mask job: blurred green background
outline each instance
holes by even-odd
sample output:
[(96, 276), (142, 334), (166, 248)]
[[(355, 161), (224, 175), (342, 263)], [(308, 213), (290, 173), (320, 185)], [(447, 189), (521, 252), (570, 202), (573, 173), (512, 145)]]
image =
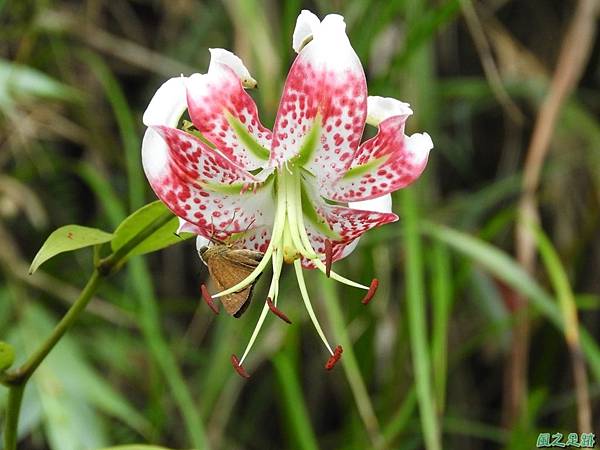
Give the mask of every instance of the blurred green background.
[[(241, 319), (213, 315), (200, 299), (199, 286), (208, 277), (190, 240), (147, 257), (134, 258), (121, 273), (105, 282), (81, 319), (39, 369), (26, 390), (20, 425), (21, 449), (81, 450), (143, 442), (173, 448), (253, 449), (533, 449), (540, 432), (600, 431), (598, 418), (585, 419), (598, 405), (600, 370), (599, 333), (600, 268), (600, 45), (591, 41), (588, 60), (573, 78), (574, 92), (561, 103), (557, 120), (546, 121), (553, 135), (534, 194), (543, 232), (529, 228), (530, 248), (543, 257), (525, 269), (516, 261), (521, 243), (515, 238), (531, 139), (540, 106), (547, 102), (554, 70), (571, 66), (558, 56), (575, 10), (584, 2), (557, 0), (356, 0), (278, 1), (0, 0), (0, 338), (14, 345), (20, 362), (44, 339), (77, 296), (93, 266), (89, 249), (57, 257), (30, 277), (28, 265), (49, 232), (63, 224), (75, 223), (112, 230), (131, 212), (154, 199), (140, 167), (141, 115), (157, 87), (169, 77), (207, 70), (210, 46), (228, 48), (240, 55), (261, 87), (253, 93), (266, 126), (272, 125), (285, 75), (294, 57), (290, 39), (300, 10), (307, 7), (321, 17), (333, 11), (345, 15), (349, 37), (366, 70), (370, 95), (391, 96), (410, 102), (416, 114), (409, 120), (409, 131), (429, 131), (435, 144), (427, 170), (419, 181), (393, 198), (400, 221), (367, 234), (351, 257), (336, 264), (336, 271), (366, 284), (375, 276), (381, 281), (376, 298), (367, 308), (360, 304), (361, 292), (326, 281), (319, 273), (306, 274), (314, 303), (332, 342), (344, 344), (343, 363), (327, 374), (322, 367), (328, 357), (308, 320), (292, 272), (284, 271), (280, 306), (293, 321), (291, 327), (271, 316), (246, 364), (253, 378), (244, 381), (231, 369), (229, 355), (242, 352), (256, 321), (267, 282), (258, 282), (254, 303)], [(0, 387), (0, 405), (6, 402), (6, 389)]]

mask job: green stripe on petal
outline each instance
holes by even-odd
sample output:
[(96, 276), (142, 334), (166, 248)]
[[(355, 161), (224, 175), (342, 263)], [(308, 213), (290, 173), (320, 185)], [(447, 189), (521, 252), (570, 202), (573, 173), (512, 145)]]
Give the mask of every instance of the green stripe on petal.
[(314, 120), (313, 126), (308, 134), (305, 136), (304, 141), (300, 149), (298, 154), (295, 156), (294, 161), (296, 163), (301, 167), (305, 165), (310, 161), (318, 146), (321, 135), (321, 128), (322, 130), (321, 122), (322, 122), (320, 114), (317, 114)]
[(245, 148), (258, 158), (267, 161), (270, 155), (269, 150), (260, 145), (248, 131), (244, 124), (236, 117), (229, 112), (226, 112), (225, 115), (227, 120), (233, 129), (241, 143), (245, 146)]
[(182, 130), (196, 137), (205, 144), (214, 149), (216, 148), (214, 144), (210, 141), (199, 131), (194, 127), (193, 123), (187, 120), (183, 120)]
[(210, 182), (201, 182), (200, 185), (207, 190), (224, 194), (233, 195), (240, 195), (245, 188), (251, 190), (247, 188), (247, 183), (240, 183), (226, 184)]
[(342, 179), (348, 179), (352, 178), (359, 177), (367, 173), (375, 171), (376, 168), (384, 164), (388, 159), (390, 155), (385, 155), (370, 161), (365, 164), (351, 168), (343, 175)]
[(314, 207), (303, 183), (301, 183), (301, 201), (303, 214), (311, 223), (317, 231), (334, 241), (339, 241), (342, 239), (340, 235), (333, 230), (329, 228), (328, 224), (325, 219), (320, 216)]
[(240, 195), (251, 194), (266, 187), (271, 185), (274, 179), (274, 174), (270, 174), (265, 181), (259, 183), (257, 182), (253, 187), (252, 183), (238, 183), (226, 184), (207, 181), (199, 182), (199, 183), (204, 189), (223, 194), (232, 195)]

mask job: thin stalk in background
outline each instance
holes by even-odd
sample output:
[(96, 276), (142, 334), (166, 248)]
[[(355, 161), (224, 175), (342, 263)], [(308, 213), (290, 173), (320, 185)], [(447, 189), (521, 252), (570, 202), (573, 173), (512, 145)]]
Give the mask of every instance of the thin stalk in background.
[(335, 289), (331, 282), (323, 277), (318, 277), (321, 281), (320, 286), (328, 316), (334, 331), (334, 333), (344, 350), (343, 356), (340, 361), (343, 367), (358, 409), (358, 411), (368, 433), (374, 448), (379, 449), (384, 447), (384, 441), (380, 430), (380, 426), (372, 404), (354, 352), (352, 342), (348, 333), (339, 302), (339, 298)]
[(416, 195), (413, 189), (401, 190), (401, 209), (404, 222), (404, 232), (403, 236), (406, 255), (406, 294), (407, 316), (416, 389), (422, 428), (427, 450), (441, 450), (441, 437), (432, 386), (431, 373), (427, 333), (426, 306), (424, 283), (423, 256), (421, 240), (418, 229), (418, 216)]
[[(519, 202), (519, 212), (515, 240), (517, 259), (529, 274), (535, 274), (535, 239), (528, 224), (538, 222), (538, 209), (536, 192), (539, 186), (542, 168), (550, 147), (556, 124), (565, 102), (576, 86), (585, 69), (586, 63), (593, 48), (599, 2), (595, 0), (579, 0), (567, 31), (563, 37), (560, 52), (549, 90), (542, 103), (536, 119), (528, 149), (524, 167), (522, 193)], [(514, 370), (508, 372), (508, 401), (504, 407), (504, 416), (509, 425), (513, 418), (521, 416), (522, 401), (527, 397), (526, 387), (527, 359), (529, 344), (529, 322), (526, 317), (515, 326), (513, 341), (513, 347), (509, 364)], [(519, 309), (526, 311), (524, 298), (517, 297)]]
[(564, 335), (571, 354), (577, 404), (578, 426), (580, 432), (592, 432), (591, 408), (586, 367), (581, 348), (579, 326), (576, 302), (566, 272), (551, 242), (540, 227), (535, 227), (535, 235), (538, 248), (554, 289), (564, 321)]
[(431, 345), (432, 353), (432, 366), (433, 380), (437, 410), (439, 415), (443, 415), (445, 407), (446, 392), (448, 343), (448, 327), (452, 305), (452, 284), (450, 258), (447, 246), (435, 241), (432, 245), (432, 293), (432, 307), (433, 325)]
[(291, 352), (284, 348), (284, 350), (277, 353), (272, 359), (273, 364), (282, 396), (281, 401), (290, 424), (292, 438), (290, 441), (291, 448), (302, 450), (318, 450), (319, 446), (310, 421), (310, 417), (304, 400), (298, 368), (292, 359)]

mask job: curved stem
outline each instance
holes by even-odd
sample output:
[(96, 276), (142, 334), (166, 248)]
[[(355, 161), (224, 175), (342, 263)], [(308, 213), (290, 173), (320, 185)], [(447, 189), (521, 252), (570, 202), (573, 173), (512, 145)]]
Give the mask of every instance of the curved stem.
[(100, 281), (100, 273), (95, 269), (92, 275), (78, 298), (62, 319), (56, 326), (51, 334), (31, 356), (27, 360), (22, 366), (13, 372), (7, 373), (2, 381), (6, 384), (13, 386), (24, 385), (49, 353), (72, 325), (79, 315), (85, 308), (95, 292)]
[(18, 434), (17, 436), (19, 414), (21, 406), (25, 384), (24, 384), (11, 387), (9, 391), (8, 402), (4, 435), (4, 450), (12, 450), (16, 449)]
[(93, 272), (79, 296), (49, 336), (31, 356), (18, 369), (0, 374), (0, 383), (9, 387), (9, 395), (4, 432), (4, 450), (15, 450), (17, 443), (17, 430), (23, 392), (28, 381), (39, 366), (73, 324), (92, 298), (102, 278), (117, 270), (122, 262), (133, 249), (160, 228), (173, 217), (171, 213), (165, 213), (149, 224), (108, 257), (98, 262)]

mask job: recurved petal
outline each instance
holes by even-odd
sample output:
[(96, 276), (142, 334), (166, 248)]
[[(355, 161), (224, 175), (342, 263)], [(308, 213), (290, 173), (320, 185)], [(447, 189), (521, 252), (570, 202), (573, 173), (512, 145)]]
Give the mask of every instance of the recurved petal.
[(202, 234), (203, 230), (202, 230), (197, 226), (189, 222), (188, 222), (180, 217), (178, 217), (179, 221), (179, 225), (176, 234), (185, 233)]
[(384, 120), (390, 117), (399, 116), (409, 116), (413, 114), (413, 112), (409, 104), (393, 98), (376, 96), (369, 96), (367, 100), (367, 121), (370, 125), (377, 126)]
[(344, 19), (338, 15), (328, 15), (313, 31), (313, 39), (304, 46), (296, 58), (288, 75), (275, 123), (270, 165), (280, 166), (285, 162), (297, 156), (296, 161), (312, 172), (320, 184), (327, 183), (343, 174), (350, 164), (353, 155), (359, 145), (365, 122), (367, 101), (365, 76), (361, 64), (346, 35)]
[(368, 200), (355, 202), (350, 202), (348, 205), (349, 208), (368, 211), (372, 211), (388, 213), (392, 213), (392, 201), (391, 194), (386, 194), (386, 195)]
[(351, 166), (347, 172), (334, 183), (323, 186), (322, 193), (325, 197), (342, 202), (353, 202), (372, 199), (392, 192), (408, 185), (418, 178), (425, 168), (429, 153), (433, 146), (431, 139), (427, 133), (417, 133), (411, 136), (404, 136), (404, 124), (407, 116), (393, 116), (382, 121), (379, 125), (379, 132), (375, 137), (363, 143), (353, 158)]
[(143, 116), (143, 122), (146, 126), (157, 125), (165, 125), (175, 127), (184, 111), (186, 110), (187, 106), (185, 83), (187, 77), (180, 76), (172, 78), (163, 83), (156, 92), (150, 102)]
[[(375, 211), (365, 211), (349, 208), (325, 205), (319, 208), (320, 215), (334, 233), (326, 233), (320, 225), (305, 219), (307, 234), (313, 248), (317, 254), (323, 255), (322, 260), (325, 261), (325, 240), (329, 239), (332, 243), (332, 260), (337, 261), (350, 254), (356, 246), (361, 235), (373, 228), (399, 220), (395, 214)], [(303, 263), (305, 267), (312, 268), (310, 261), (304, 259)]]
[[(308, 236), (312, 246), (317, 254), (324, 254), (325, 248), (325, 239), (332, 241), (333, 261), (341, 259), (349, 254), (356, 246), (361, 235), (372, 228), (396, 221), (398, 217), (391, 212), (391, 201), (385, 197), (377, 202), (360, 202), (358, 206), (362, 207), (369, 206), (374, 208), (371, 210), (331, 205), (327, 204), (318, 198), (314, 192), (309, 194), (306, 188), (305, 193), (310, 195), (311, 203), (311, 210), (305, 206), (304, 221)], [(304, 267), (313, 267), (309, 261), (303, 261)], [(312, 213), (313, 207), (316, 214)]]
[[(254, 185), (254, 177), (193, 136), (180, 130), (162, 126), (147, 129), (142, 146), (142, 161), (147, 178), (158, 197), (179, 217), (189, 223), (184, 228), (202, 235), (222, 239), (250, 228), (272, 223), (272, 199), (269, 189), (263, 184)], [(157, 146), (157, 140), (161, 140), (162, 144)], [(259, 186), (253, 192), (252, 186)], [(213, 228), (219, 231), (213, 233)]]
[[(392, 213), (392, 201), (391, 194), (387, 194), (380, 197), (369, 200), (349, 203), (348, 207), (352, 209), (385, 213)], [(343, 248), (339, 249), (340, 253), (338, 259), (342, 259), (352, 253), (357, 246), (360, 239), (359, 237), (347, 244), (339, 245)]]
[(238, 56), (227, 50), (220, 48), (211, 48), (209, 51), (211, 56), (208, 73), (212, 70), (219, 69), (212, 67), (216, 64), (224, 64), (234, 71), (234, 72), (240, 80), (244, 88), (253, 88), (257, 87), (257, 81), (250, 75), (249, 71)]
[[(207, 74), (194, 74), (186, 81), (188, 110), (192, 121), (201, 134), (215, 145), (217, 149), (239, 165), (249, 170), (264, 166), (269, 157), (269, 151), (271, 144), (271, 132), (262, 125), (259, 119), (255, 102), (243, 88), (240, 76), (245, 79), (249, 74), (243, 65), (239, 66), (230, 61), (235, 55), (228, 53), (225, 58), (222, 53), (213, 48), (212, 53), (213, 57)], [(224, 59), (229, 64), (223, 64)], [(214, 59), (216, 53), (218, 58)]]

